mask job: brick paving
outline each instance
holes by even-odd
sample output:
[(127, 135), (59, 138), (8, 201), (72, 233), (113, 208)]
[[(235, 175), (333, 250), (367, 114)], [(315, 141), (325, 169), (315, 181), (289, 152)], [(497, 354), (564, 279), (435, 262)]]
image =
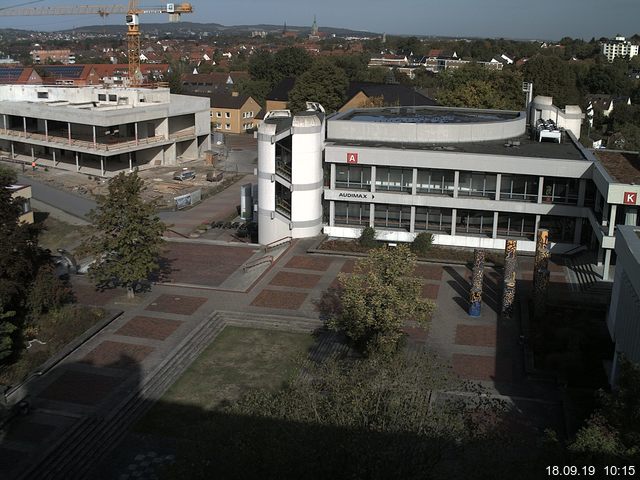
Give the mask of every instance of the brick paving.
[(176, 243), (168, 242), (167, 249), (163, 255), (169, 270), (164, 281), (218, 287), (233, 273), (256, 253), (250, 248), (219, 245)]
[(94, 286), (87, 283), (85, 278), (72, 282), (73, 292), (78, 303), (85, 305), (105, 306), (115, 298), (126, 293), (123, 289), (109, 289), (102, 291), (96, 290)]
[(296, 310), (300, 308), (304, 302), (308, 294), (299, 292), (288, 292), (276, 290), (272, 290), (264, 289), (251, 303), (252, 306), (261, 307)]
[(422, 296), (429, 299), (433, 300), (437, 299), (439, 290), (439, 284), (423, 284), (422, 289)]
[(495, 325), (469, 325), (459, 324), (456, 329), (455, 343), (459, 345), (467, 345), (476, 346), (495, 347), (496, 345), (497, 331)]
[(353, 273), (356, 264), (356, 260), (349, 259), (344, 262), (344, 263), (341, 269), (341, 272), (346, 273)]
[(486, 356), (462, 354), (453, 354), (452, 359), (452, 364), (454, 372), (465, 379), (484, 380), (491, 380), (495, 379), (496, 373), (496, 360), (494, 356)]
[(96, 405), (109, 395), (122, 381), (122, 378), (74, 371), (66, 371), (46, 388), (38, 394), (38, 397), (50, 400), (73, 403), (90, 406)]
[(32, 442), (39, 444), (45, 441), (56, 429), (56, 427), (51, 425), (29, 421), (21, 424), (20, 429), (10, 429), (8, 433), (4, 438), (9, 441), (17, 441)]
[(318, 257), (302, 256), (298, 255), (293, 257), (285, 266), (285, 268), (298, 269), (310, 270), (319, 271), (326, 271), (332, 263), (331, 259), (323, 257)]
[(177, 320), (173, 320), (142, 316), (136, 316), (127, 322), (125, 325), (115, 332), (116, 334), (126, 336), (159, 340), (164, 340), (170, 336), (183, 322)]
[(204, 297), (198, 297), (175, 295), (162, 294), (148, 305), (145, 310), (162, 312), (164, 313), (184, 315), (193, 315), (208, 299)]
[(130, 369), (135, 368), (155, 349), (149, 346), (125, 343), (109, 341), (104, 341), (83, 358), (81, 361), (99, 367)]
[(322, 277), (319, 275), (295, 273), (291, 272), (282, 271), (277, 273), (270, 283), (269, 285), (278, 286), (290, 287), (304, 289), (309, 289), (314, 288)]
[(431, 280), (435, 280), (440, 281), (442, 278), (443, 269), (442, 266), (436, 265), (432, 265), (418, 264), (415, 270), (415, 274), (425, 279)]

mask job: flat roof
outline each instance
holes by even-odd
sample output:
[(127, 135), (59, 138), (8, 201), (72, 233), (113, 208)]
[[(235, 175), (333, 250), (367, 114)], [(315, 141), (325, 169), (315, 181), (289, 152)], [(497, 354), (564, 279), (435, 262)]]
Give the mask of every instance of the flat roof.
[(346, 115), (334, 119), (344, 121), (374, 122), (381, 123), (415, 123), (448, 124), (481, 123), (515, 119), (520, 116), (520, 112), (502, 111), (478, 110), (422, 106), (415, 107), (402, 107), (360, 110), (349, 111)]
[(612, 178), (618, 183), (633, 184), (640, 184), (640, 157), (638, 152), (612, 151), (602, 150), (594, 150), (594, 154), (599, 161), (604, 167)]
[(510, 140), (503, 140), (444, 144), (410, 143), (381, 142), (369, 141), (327, 140), (327, 144), (342, 146), (378, 147), (408, 150), (437, 151), (493, 155), (502, 155), (520, 157), (556, 158), (560, 159), (586, 161), (580, 150), (568, 137), (561, 143), (546, 141), (540, 142), (532, 140), (528, 136), (524, 135)]

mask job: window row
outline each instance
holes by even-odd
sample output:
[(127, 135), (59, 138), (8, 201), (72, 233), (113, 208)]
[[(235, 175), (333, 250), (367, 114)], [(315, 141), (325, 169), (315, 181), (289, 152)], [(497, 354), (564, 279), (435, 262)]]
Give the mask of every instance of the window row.
[[(458, 209), (456, 213), (455, 226), (455, 234), (461, 236), (484, 236), (492, 238), (495, 219), (494, 212)], [(535, 214), (505, 213), (500, 212), (497, 216), (496, 233), (498, 238), (518, 238), (531, 240), (535, 239)], [(452, 233), (452, 208), (415, 207), (415, 232), (425, 231), (448, 234)], [(376, 204), (374, 209), (373, 224), (375, 228), (411, 230), (411, 210), (410, 206)], [(335, 201), (334, 225), (360, 226), (370, 226), (371, 214), (371, 207), (369, 203), (341, 202)], [(573, 243), (576, 221), (573, 217), (541, 216), (540, 228), (549, 228), (551, 238), (554, 242)]]
[[(358, 166), (343, 164), (336, 164), (335, 188), (340, 189), (370, 190), (373, 182), (377, 191), (383, 191), (411, 193), (413, 188), (413, 168), (377, 167), (375, 179), (372, 179), (372, 169), (368, 166)], [(502, 174), (499, 187), (500, 199), (505, 200), (538, 203), (540, 191), (539, 177), (535, 176)], [(498, 196), (497, 174), (460, 171), (458, 181), (458, 197), (464, 196), (494, 199)], [(454, 170), (418, 169), (416, 180), (416, 193), (453, 196), (455, 187)], [(579, 193), (579, 179), (546, 177), (543, 183), (542, 202), (577, 205)]]

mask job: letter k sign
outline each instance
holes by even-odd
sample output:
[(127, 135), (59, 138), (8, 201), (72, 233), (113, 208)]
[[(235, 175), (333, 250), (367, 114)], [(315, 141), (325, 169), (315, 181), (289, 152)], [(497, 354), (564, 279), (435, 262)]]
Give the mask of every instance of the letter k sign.
[(637, 203), (637, 195), (639, 195), (635, 192), (625, 192), (624, 194), (624, 198), (623, 203), (626, 205), (636, 205)]

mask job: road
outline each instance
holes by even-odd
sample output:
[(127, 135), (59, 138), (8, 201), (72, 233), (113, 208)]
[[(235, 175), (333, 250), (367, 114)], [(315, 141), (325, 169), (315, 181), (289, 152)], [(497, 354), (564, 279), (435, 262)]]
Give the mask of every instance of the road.
[(96, 202), (92, 200), (59, 189), (38, 181), (30, 177), (25, 177), (18, 174), (18, 183), (23, 184), (32, 185), (32, 194), (35, 199), (45, 204), (49, 205), (65, 212), (73, 216), (86, 220), (90, 210), (96, 207)]

